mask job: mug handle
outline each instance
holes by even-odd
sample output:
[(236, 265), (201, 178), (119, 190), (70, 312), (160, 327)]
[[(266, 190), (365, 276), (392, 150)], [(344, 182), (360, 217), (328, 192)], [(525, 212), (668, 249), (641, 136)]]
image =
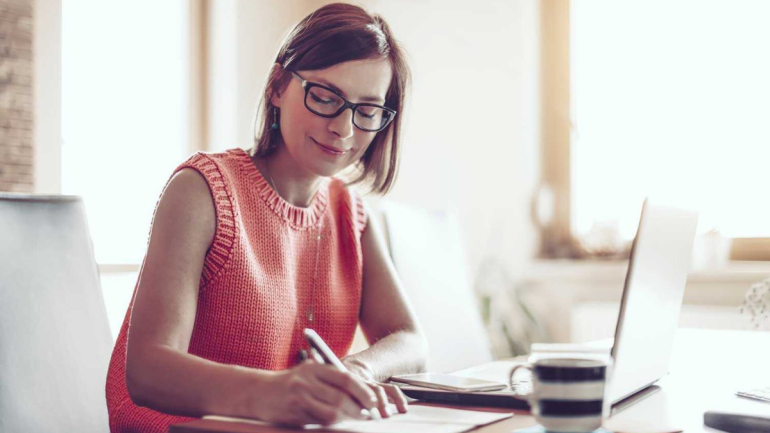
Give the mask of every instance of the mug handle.
[[(509, 386), (513, 391), (514, 387), (514, 383), (513, 378), (516, 371), (521, 368), (529, 370), (532, 373), (534, 373), (533, 369), (534, 367), (530, 362), (525, 364), (521, 364), (514, 367), (511, 371), (509, 377)], [(527, 398), (532, 394), (531, 389), (530, 392), (526, 394), (522, 394), (523, 397)]]

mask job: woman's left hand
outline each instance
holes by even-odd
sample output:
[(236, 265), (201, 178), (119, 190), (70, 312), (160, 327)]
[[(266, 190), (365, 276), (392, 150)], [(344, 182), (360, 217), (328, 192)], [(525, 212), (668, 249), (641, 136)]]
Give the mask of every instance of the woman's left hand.
[(349, 371), (362, 379), (366, 385), (368, 385), (374, 393), (377, 399), (377, 404), (381, 417), (386, 418), (392, 415), (392, 406), (394, 404), (399, 414), (408, 412), (408, 405), (407, 398), (400, 389), (395, 385), (387, 383), (380, 383), (374, 380), (372, 372), (365, 366), (353, 359), (348, 358), (341, 361)]

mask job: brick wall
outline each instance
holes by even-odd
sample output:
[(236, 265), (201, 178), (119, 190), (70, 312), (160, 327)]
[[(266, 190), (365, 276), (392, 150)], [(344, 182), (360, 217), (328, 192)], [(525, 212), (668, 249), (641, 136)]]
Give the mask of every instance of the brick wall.
[(0, 0), (0, 191), (25, 192), (33, 192), (33, 86), (32, 82), (33, 60), (32, 52), (33, 36), (33, 8), (34, 0)]

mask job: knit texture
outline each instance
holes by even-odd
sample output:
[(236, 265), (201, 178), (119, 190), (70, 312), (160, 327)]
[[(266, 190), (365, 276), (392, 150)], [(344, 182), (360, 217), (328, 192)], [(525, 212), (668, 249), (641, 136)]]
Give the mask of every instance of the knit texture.
[[(196, 153), (173, 172), (190, 168), (198, 171), (206, 180), (215, 203), (216, 225), (214, 240), (206, 255), (200, 280), (197, 310), (188, 353), (216, 362), (275, 371), (287, 369), (297, 363), (299, 350), (307, 347), (301, 330), (308, 326), (308, 314), (313, 288), (317, 244), (319, 249), (314, 301), (314, 328), (338, 357), (342, 357), (349, 351), (358, 321), (362, 283), (362, 260), (361, 235), (367, 223), (367, 217), (360, 198), (348, 190), (341, 180), (333, 178), (319, 189), (308, 208), (296, 207), (283, 200), (262, 176), (244, 149), (234, 149), (219, 153)], [(115, 345), (107, 375), (106, 394), (111, 432), (168, 432), (169, 425), (193, 419), (170, 415), (135, 405), (128, 393), (126, 385), (126, 346), (133, 303), (132, 299)], [(321, 243), (316, 239), (320, 223)]]

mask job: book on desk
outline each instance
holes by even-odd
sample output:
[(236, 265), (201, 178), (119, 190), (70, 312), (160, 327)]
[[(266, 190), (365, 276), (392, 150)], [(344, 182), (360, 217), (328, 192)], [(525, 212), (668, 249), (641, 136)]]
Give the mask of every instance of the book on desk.
[[(486, 407), (508, 408), (518, 410), (530, 410), (529, 404), (522, 394), (529, 391), (529, 385), (526, 381), (514, 389), (508, 388), (497, 391), (448, 391), (392, 382), (393, 384), (398, 386), (407, 397), (428, 402)], [(525, 363), (524, 358), (514, 360), (504, 360), (494, 361), (451, 373), (452, 375), (503, 383), (508, 383), (511, 369), (516, 365)]]
[(521, 410), (529, 410), (530, 407), (527, 401), (518, 393), (509, 389), (497, 391), (479, 391), (475, 392), (453, 391), (449, 391), (434, 389), (402, 384), (397, 384), (405, 395), (411, 398), (428, 402), (474, 406), (507, 408)]

